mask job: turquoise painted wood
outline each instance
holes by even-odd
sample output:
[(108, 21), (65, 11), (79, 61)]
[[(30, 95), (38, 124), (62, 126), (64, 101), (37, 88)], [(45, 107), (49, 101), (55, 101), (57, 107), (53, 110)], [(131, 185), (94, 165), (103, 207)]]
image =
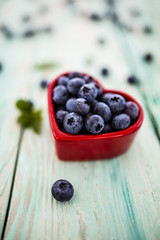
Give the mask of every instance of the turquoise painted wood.
[[(158, 52), (158, 42), (160, 34), (157, 23), (159, 16), (156, 5), (152, 8), (151, 0), (134, 1), (134, 5), (128, 0), (117, 0), (115, 6), (127, 21), (134, 25), (135, 32), (131, 33), (127, 32), (107, 21), (100, 23), (92, 22), (82, 17), (80, 13), (89, 6), (88, 12), (97, 9), (104, 10), (105, 2), (97, 0), (91, 5), (89, 1), (77, 1), (76, 5), (68, 7), (65, 1), (44, 1), (51, 6), (47, 16), (38, 15), (38, 10), (41, 4), (33, 1), (32, 9), (36, 14), (36, 19), (32, 19), (31, 25), (40, 26), (48, 22), (53, 22), (55, 31), (47, 35), (42, 35), (29, 39), (15, 39), (8, 42), (0, 36), (3, 47), (3, 54), (7, 68), (0, 77), (6, 75), (3, 81), (3, 92), (8, 93), (8, 98), (1, 97), (0, 107), (5, 101), (7, 111), (0, 108), (2, 123), (1, 144), (3, 144), (3, 152), (1, 149), (1, 171), (0, 178), (4, 190), (0, 196), (0, 220), (2, 225), (5, 217), (6, 207), (10, 191), (11, 177), (9, 177), (8, 184), (4, 184), (13, 171), (15, 157), (18, 143), (19, 129), (15, 122), (17, 111), (12, 105), (16, 98), (22, 97), (32, 99), (36, 106), (43, 109), (43, 126), (41, 135), (36, 135), (30, 130), (25, 131), (21, 146), (8, 219), (5, 229), (5, 239), (9, 240), (18, 239), (50, 239), (59, 240), (85, 239), (89, 240), (96, 239), (148, 240), (152, 239), (156, 240), (160, 238), (160, 173), (159, 121), (160, 104), (158, 91), (160, 84), (158, 80), (159, 71), (158, 66), (160, 56)], [(39, 88), (40, 79), (45, 78), (50, 80), (63, 71), (75, 69), (88, 72), (98, 78), (106, 88), (124, 90), (135, 97), (143, 105), (145, 116), (144, 123), (130, 150), (125, 154), (109, 161), (85, 162), (63, 162), (58, 160), (55, 153), (54, 142), (50, 129), (47, 110), (47, 92)], [(0, 11), (0, 19), (6, 19), (11, 22), (15, 15), (13, 25), (17, 31), (21, 31), (24, 26), (20, 20), (29, 7), (26, 1), (19, 9), (20, 0), (10, 0), (2, 3)], [(67, 179), (74, 185), (75, 195), (69, 203), (59, 203), (52, 198), (50, 190), (53, 182), (61, 178)], [(49, 61), (59, 62), (59, 68), (44, 72), (34, 70), (34, 64)], [(147, 50), (150, 45), (155, 52), (156, 60), (151, 66), (145, 65), (141, 59), (142, 52)], [(156, 33), (148, 37), (141, 32), (139, 21), (143, 25), (145, 21), (151, 21)], [(140, 87), (129, 86), (126, 80), (128, 75), (133, 72), (140, 76), (141, 83)], [(135, 7), (140, 9), (142, 13), (141, 20), (134, 20), (126, 10)], [(110, 76), (104, 79), (99, 73), (102, 66), (107, 66), (110, 70)], [(97, 39), (103, 35), (107, 43), (103, 46), (97, 45)], [(6, 162), (11, 160), (13, 155), (12, 164), (3, 166)], [(88, 59), (93, 59), (90, 65), (85, 64)], [(7, 16), (6, 12), (10, 12), (11, 16)], [(8, 57), (9, 53), (14, 57)], [(9, 139), (11, 143), (8, 148)], [(8, 85), (12, 87), (8, 90)]]

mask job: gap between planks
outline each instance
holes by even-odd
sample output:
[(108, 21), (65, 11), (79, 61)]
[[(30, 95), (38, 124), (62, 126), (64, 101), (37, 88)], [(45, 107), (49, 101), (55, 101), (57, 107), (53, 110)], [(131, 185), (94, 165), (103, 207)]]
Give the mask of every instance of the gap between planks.
[(23, 137), (24, 133), (24, 128), (22, 127), (21, 126), (20, 131), (19, 137), (17, 150), (15, 162), (13, 172), (11, 183), (10, 191), (8, 200), (7, 207), (5, 215), (4, 222), (2, 230), (1, 239), (2, 240), (4, 239), (5, 233), (6, 228), (9, 214), (10, 210), (10, 208), (12, 197), (14, 186), (16, 174), (18, 163), (19, 156), (22, 142)]

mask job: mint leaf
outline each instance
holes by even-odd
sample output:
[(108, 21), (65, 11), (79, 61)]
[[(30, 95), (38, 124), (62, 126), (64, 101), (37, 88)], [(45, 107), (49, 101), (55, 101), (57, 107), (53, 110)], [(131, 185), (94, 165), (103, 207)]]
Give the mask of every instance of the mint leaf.
[(40, 70), (45, 71), (54, 69), (60, 66), (59, 65), (57, 62), (47, 62), (45, 63), (37, 64), (33, 67), (37, 70)]
[(24, 111), (31, 111), (33, 107), (33, 106), (32, 102), (27, 101), (27, 100), (20, 99), (16, 102), (16, 106), (19, 110)]
[(25, 128), (32, 128), (36, 134), (40, 133), (42, 120), (42, 110), (38, 109), (38, 110), (33, 109), (33, 105), (32, 103), (22, 99), (21, 99), (16, 102), (16, 107), (20, 110), (21, 114), (20, 115), (17, 119), (17, 122), (22, 126)]

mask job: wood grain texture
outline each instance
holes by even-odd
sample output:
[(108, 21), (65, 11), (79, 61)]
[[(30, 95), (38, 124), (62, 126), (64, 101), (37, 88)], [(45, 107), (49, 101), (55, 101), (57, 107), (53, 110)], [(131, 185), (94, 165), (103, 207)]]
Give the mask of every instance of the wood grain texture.
[[(34, 100), (36, 107), (43, 107), (43, 127), (41, 135), (35, 135), (30, 129), (25, 132), (20, 153), (8, 223), (6, 229), (5, 239), (53, 239), (58, 240), (89, 239), (112, 239), (133, 240), (137, 239), (158, 240), (160, 235), (160, 189), (159, 185), (160, 179), (160, 152), (159, 143), (146, 107), (149, 101), (143, 96), (150, 97), (145, 90), (153, 87), (147, 82), (146, 87), (139, 88), (128, 85), (126, 79), (133, 70), (142, 77), (141, 71), (146, 75), (146, 66), (139, 62), (135, 64), (139, 51), (134, 52), (130, 46), (134, 42), (138, 44), (139, 34), (130, 36), (113, 26), (111, 22), (94, 23), (81, 17), (78, 10), (84, 7), (82, 1), (78, 1), (78, 8), (74, 7), (71, 11), (66, 11), (66, 6), (54, 2), (53, 6), (55, 15), (54, 24), (56, 32), (47, 37), (42, 36), (27, 40), (15, 40), (12, 44), (11, 51), (14, 56), (18, 50), (21, 54), (16, 60), (16, 65), (19, 71), (14, 73), (19, 82), (15, 93), (17, 97), (26, 97)], [(47, 100), (46, 91), (40, 90), (39, 83), (43, 77), (51, 79), (61, 72), (74, 69), (85, 71), (97, 77), (106, 88), (124, 90), (135, 97), (143, 105), (145, 116), (144, 123), (131, 148), (126, 154), (109, 161), (83, 162), (63, 162), (58, 160), (55, 153), (54, 142), (50, 129), (47, 110)], [(75, 195), (69, 203), (59, 203), (52, 198), (50, 190), (54, 181), (61, 178), (69, 180), (75, 188)], [(33, 65), (38, 62), (49, 61), (47, 60), (60, 62), (60, 67), (47, 73), (33, 71)], [(109, 78), (103, 78), (99, 73), (102, 66), (108, 66), (110, 73)], [(106, 45), (102, 47), (96, 44), (100, 35), (106, 39)], [(85, 63), (88, 58), (93, 59), (93, 63), (89, 66)], [(19, 0), (12, 0), (9, 6), (15, 5)], [(96, 6), (100, 1), (94, 1)], [(136, 70), (137, 65), (142, 70)], [(152, 89), (156, 89), (157, 82)], [(141, 83), (145, 82), (144, 76)], [(131, 52), (134, 55), (129, 58)], [(13, 60), (7, 60), (12, 64)]]

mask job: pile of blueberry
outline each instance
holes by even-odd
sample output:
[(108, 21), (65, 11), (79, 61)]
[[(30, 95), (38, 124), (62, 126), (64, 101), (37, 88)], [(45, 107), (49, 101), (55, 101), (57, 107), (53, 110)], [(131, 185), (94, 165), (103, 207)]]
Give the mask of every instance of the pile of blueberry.
[(134, 123), (137, 119), (139, 115), (139, 109), (136, 103), (127, 100), (121, 95), (113, 93), (103, 93), (102, 88), (98, 85), (96, 83), (92, 77), (78, 72), (73, 72), (66, 75), (61, 76), (57, 81), (57, 85), (53, 88), (53, 94), (52, 98), (54, 103), (56, 119), (60, 129), (64, 132), (71, 134), (96, 134), (112, 132), (125, 129)]

